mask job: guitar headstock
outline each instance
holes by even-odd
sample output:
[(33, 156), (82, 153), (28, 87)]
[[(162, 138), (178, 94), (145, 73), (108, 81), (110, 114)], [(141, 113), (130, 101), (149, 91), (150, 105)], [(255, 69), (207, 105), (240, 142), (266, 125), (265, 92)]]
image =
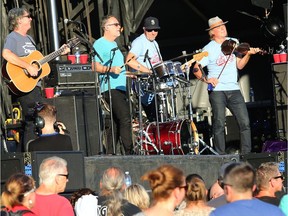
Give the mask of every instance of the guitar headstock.
[(193, 59), (196, 61), (200, 61), (203, 57), (207, 57), (208, 56), (208, 52), (207, 51), (203, 51), (205, 52), (198, 53), (194, 55), (193, 54)]
[(79, 38), (75, 37), (70, 39), (67, 41), (67, 46), (71, 49), (75, 47), (76, 46), (81, 42)]

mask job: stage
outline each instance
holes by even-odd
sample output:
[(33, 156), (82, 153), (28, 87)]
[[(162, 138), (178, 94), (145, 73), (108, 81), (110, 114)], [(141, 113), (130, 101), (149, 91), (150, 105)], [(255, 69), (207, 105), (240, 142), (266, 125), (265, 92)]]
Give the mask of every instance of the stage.
[(38, 173), (39, 165), (44, 158), (56, 155), (67, 160), (69, 173), (69, 181), (67, 185), (65, 193), (69, 194), (81, 188), (87, 187), (99, 192), (99, 183), (104, 170), (112, 166), (120, 167), (124, 171), (129, 171), (133, 183), (138, 183), (143, 185), (148, 191), (149, 189), (148, 182), (141, 181), (141, 176), (148, 170), (154, 169), (163, 164), (170, 164), (182, 169), (185, 175), (196, 173), (202, 176), (208, 189), (218, 177), (218, 171), (222, 164), (232, 161), (247, 161), (257, 168), (261, 163), (271, 161), (279, 163), (279, 169), (285, 177), (284, 185), (287, 187), (287, 152), (278, 152), (254, 153), (243, 155), (151, 155), (111, 156), (101, 156), (97, 155), (93, 156), (85, 157), (83, 152), (79, 151), (72, 151), (70, 152), (38, 152), (16, 153), (10, 153), (2, 154), (1, 161), (1, 189), (10, 175), (16, 172), (25, 172), (25, 173), (33, 176), (36, 181), (36, 185), (39, 185)]

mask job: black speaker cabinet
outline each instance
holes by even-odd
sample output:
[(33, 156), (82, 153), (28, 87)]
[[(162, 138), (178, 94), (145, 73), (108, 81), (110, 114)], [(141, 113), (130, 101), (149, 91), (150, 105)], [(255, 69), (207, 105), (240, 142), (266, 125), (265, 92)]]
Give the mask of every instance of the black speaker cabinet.
[(282, 173), (285, 178), (284, 185), (287, 189), (288, 188), (287, 181), (287, 152), (286, 152), (282, 151), (284, 152), (258, 153), (252, 153), (250, 154), (240, 155), (240, 161), (246, 161), (250, 163), (255, 169), (258, 168), (261, 163), (268, 162), (274, 162), (278, 163), (279, 167), (279, 171)]
[(86, 157), (87, 156), (95, 155), (99, 154), (99, 128), (101, 124), (99, 120), (99, 112), (97, 112), (96, 95), (79, 95), (75, 96), (62, 96), (47, 100), (48, 102), (56, 106), (57, 110), (57, 120), (63, 122), (66, 126), (70, 133), (71, 141), (72, 139), (73, 150), (78, 151), (83, 151)]
[(23, 153), (6, 153), (1, 155), (1, 191), (3, 191), (3, 188), (8, 178), (13, 174), (19, 172), (24, 172), (24, 164)]
[(69, 179), (69, 180), (66, 186), (65, 193), (67, 193), (75, 191), (81, 188), (85, 187), (85, 173), (84, 160), (84, 156), (83, 152), (79, 151), (57, 151), (49, 152), (45, 151), (41, 151), (37, 152), (29, 152), (23, 153), (24, 167), (25, 173), (32, 176), (36, 182), (36, 186), (38, 187), (39, 185), (39, 167), (42, 161), (46, 158), (53, 156), (57, 156), (62, 158), (66, 160), (68, 165)]

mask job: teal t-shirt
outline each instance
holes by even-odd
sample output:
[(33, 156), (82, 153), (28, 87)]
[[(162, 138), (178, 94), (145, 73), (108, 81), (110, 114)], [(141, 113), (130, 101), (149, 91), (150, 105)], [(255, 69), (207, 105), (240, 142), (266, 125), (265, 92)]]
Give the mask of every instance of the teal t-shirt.
[[(94, 42), (93, 46), (94, 48), (100, 56), (102, 58), (103, 62), (101, 62), (99, 58), (96, 56), (94, 61), (100, 62), (102, 65), (109, 66), (111, 64), (111, 66), (111, 67), (116, 66), (120, 66), (124, 65), (124, 57), (121, 51), (118, 49), (115, 51), (110, 51), (113, 49), (119, 46), (117, 44), (114, 40), (113, 42), (107, 40), (103, 37), (102, 37), (100, 38)], [(111, 89), (116, 89), (124, 91), (126, 91), (126, 70), (124, 66), (123, 69), (120, 74), (108, 73), (110, 81), (110, 85)], [(108, 83), (107, 74), (100, 74), (99, 79), (101, 87), (101, 91), (102, 93), (108, 90)], [(113, 56), (114, 52), (115, 54), (113, 58)], [(112, 61), (112, 65), (111, 63), (111, 59)], [(96, 70), (97, 72), (97, 67)]]

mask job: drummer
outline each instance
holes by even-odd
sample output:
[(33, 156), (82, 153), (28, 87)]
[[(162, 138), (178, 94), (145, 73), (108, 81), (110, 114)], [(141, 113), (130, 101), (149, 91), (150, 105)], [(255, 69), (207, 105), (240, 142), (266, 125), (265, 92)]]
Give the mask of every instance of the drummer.
[[(153, 68), (153, 66), (162, 62), (162, 57), (160, 51), (159, 46), (156, 40), (157, 35), (160, 28), (158, 19), (154, 17), (147, 17), (144, 21), (143, 30), (144, 32), (132, 42), (130, 50), (126, 58), (127, 63), (129, 67), (133, 68), (134, 70), (139, 71), (145, 73), (151, 73), (150, 62)], [(141, 99), (142, 106), (146, 114), (149, 122), (156, 121), (156, 114), (155, 101), (154, 94), (150, 92), (146, 92)]]

